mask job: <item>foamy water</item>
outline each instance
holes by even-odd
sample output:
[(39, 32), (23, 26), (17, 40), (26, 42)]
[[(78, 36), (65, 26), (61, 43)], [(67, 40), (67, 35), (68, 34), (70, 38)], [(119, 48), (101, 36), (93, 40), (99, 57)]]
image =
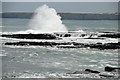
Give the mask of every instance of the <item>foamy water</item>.
[(46, 5), (44, 5), (36, 9), (36, 11), (34, 13), (33, 17), (30, 21), (30, 25), (29, 23), (30, 29), (40, 32), (67, 32), (67, 29), (65, 25), (63, 23), (62, 25), (61, 17), (59, 16), (54, 8), (50, 8)]

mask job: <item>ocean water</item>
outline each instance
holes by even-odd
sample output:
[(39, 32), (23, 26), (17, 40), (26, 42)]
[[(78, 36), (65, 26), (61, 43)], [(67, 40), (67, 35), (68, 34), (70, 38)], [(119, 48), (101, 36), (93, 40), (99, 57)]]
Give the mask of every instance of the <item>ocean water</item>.
[[(62, 20), (66, 27), (67, 27), (68, 31), (74, 31), (81, 30), (81, 29), (85, 31), (93, 32), (97, 32), (110, 31), (118, 31), (118, 20)], [(1, 24), (3, 25), (2, 30), (3, 32), (7, 32), (5, 31), (9, 32), (24, 31), (28, 29), (29, 29), (29, 21), (31, 20), (27, 19), (19, 19), (13, 18), (15, 19), (5, 18), (7, 19), (2, 19), (3, 22), (1, 23), (0, 21), (0, 25)], [(3, 27), (6, 26), (8, 27)]]
[[(2, 58), (2, 75), (5, 76), (9, 76), (14, 75), (11, 77), (24, 77), (22, 78), (29, 77), (38, 77), (42, 78), (46, 77), (60, 77), (58, 78), (65, 77), (79, 77), (75, 75), (66, 75), (66, 73), (69, 73), (77, 71), (83, 71), (88, 68), (90, 69), (97, 70), (103, 72), (105, 66), (117, 66), (118, 64), (118, 51), (116, 50), (106, 50), (90, 49), (86, 48), (74, 49), (66, 49), (60, 48), (46, 47), (26, 46), (7, 46), (3, 44), (2, 45), (2, 49), (0, 55)], [(68, 31), (73, 31), (82, 30), (88, 32), (96, 32), (113, 31), (117, 31), (118, 29), (118, 21), (116, 20), (63, 20), (63, 25), (64, 23), (67, 27)], [(12, 32), (25, 31), (29, 29), (28, 23), (29, 25), (29, 19), (19, 19), (5, 18), (4, 20), (3, 18), (3, 23), (0, 22), (2, 25), (2, 32)], [(2, 39), (2, 42), (5, 42), (5, 39)], [(7, 40), (10, 41), (11, 39)]]

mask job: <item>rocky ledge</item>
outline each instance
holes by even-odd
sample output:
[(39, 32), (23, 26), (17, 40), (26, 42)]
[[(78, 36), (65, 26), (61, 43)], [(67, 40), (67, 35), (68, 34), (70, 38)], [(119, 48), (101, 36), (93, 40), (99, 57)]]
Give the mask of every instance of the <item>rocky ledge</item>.
[[(83, 71), (77, 71), (69, 73), (66, 74), (90, 74), (94, 76), (96, 76), (97, 79), (98, 77), (101, 78), (118, 78), (119, 76), (120, 67), (116, 67), (106, 66), (104, 70), (104, 72), (102, 72), (95, 70), (90, 69), (86, 69)], [(92, 76), (91, 75), (91, 77), (92, 77)], [(115, 79), (113, 79), (113, 80), (114, 80)]]
[(116, 43), (109, 43), (101, 44), (103, 43), (89, 44), (82, 43), (70, 42), (58, 42), (60, 43), (54, 42), (32, 42), (24, 41), (21, 41), (17, 42), (6, 42), (5, 45), (9, 45), (20, 46), (43, 46), (47, 47), (48, 46), (60, 48), (96, 48), (101, 50), (108, 49), (120, 49), (120, 42)]
[(77, 37), (89, 39), (92, 38), (90, 39), (94, 39), (98, 38), (96, 39), (105, 38), (120, 38), (120, 33), (118, 32), (109, 32), (95, 33), (86, 33), (74, 32), (70, 32), (66, 33), (63, 32), (59, 33), (44, 33), (34, 34), (30, 33), (28, 34), (29, 33), (25, 34), (3, 34), (0, 36), (10, 38), (26, 39), (55, 39), (67, 37)]
[(31, 34), (3, 34), (0, 36), (10, 38), (25, 39), (56, 39), (56, 36), (51, 34), (33, 34), (29, 33)]
[(120, 42), (118, 42), (118, 38), (120, 38), (120, 33), (116, 32), (110, 32), (94, 33), (89, 33), (73, 32), (67, 32), (65, 33), (49, 33), (33, 34), (32, 33), (26, 34), (3, 34), (0, 36), (7, 38), (18, 39), (18, 41), (14, 42), (6, 42), (5, 45), (9, 45), (24, 46), (43, 46), (47, 47), (48, 46), (60, 48), (96, 48), (101, 50), (108, 49), (120, 49)]
[(120, 68), (118, 67), (114, 67), (106, 66), (105, 69), (105, 71), (101, 72), (96, 70), (88, 69), (77, 71), (66, 73), (61, 73), (63, 74), (58, 73), (60, 74), (56, 73), (58, 74), (54, 73), (47, 74), (41, 75), (40, 73), (36, 73), (32, 74), (28, 72), (22, 72), (24, 73), (19, 75), (19, 74), (12, 73), (14, 74), (5, 74), (2, 76), (3, 80), (9, 79), (12, 78), (12, 80), (18, 78), (16, 79), (20, 79), (23, 78), (21, 79), (25, 78), (25, 80), (26, 80), (26, 78), (30, 79), (31, 78), (41, 78), (41, 77), (46, 79), (59, 80), (60, 79), (61, 80), (63, 77), (63, 80), (65, 79), (65, 80), (69, 79), (73, 80), (73, 79), (77, 80), (75, 79), (80, 80), (119, 80), (119, 72)]

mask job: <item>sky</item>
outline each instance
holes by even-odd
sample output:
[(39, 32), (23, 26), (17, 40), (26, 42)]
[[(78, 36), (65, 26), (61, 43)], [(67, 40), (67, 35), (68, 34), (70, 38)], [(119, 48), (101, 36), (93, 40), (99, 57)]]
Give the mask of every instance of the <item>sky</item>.
[(120, 0), (2, 0), (2, 2), (116, 2), (120, 1)]
[(72, 13), (113, 13), (118, 12), (118, 2), (2, 2), (2, 10), (3, 8), (2, 12), (31, 12), (35, 11), (35, 9), (45, 4), (46, 4), (50, 7), (55, 8), (55, 9), (57, 12)]

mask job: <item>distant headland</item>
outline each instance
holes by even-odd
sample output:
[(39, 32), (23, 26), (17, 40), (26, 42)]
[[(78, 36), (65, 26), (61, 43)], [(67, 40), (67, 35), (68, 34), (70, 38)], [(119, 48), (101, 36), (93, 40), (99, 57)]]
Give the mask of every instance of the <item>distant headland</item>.
[[(120, 14), (116, 13), (57, 13), (63, 18), (61, 19), (74, 20), (120, 20), (119, 14), (120, 16)], [(5, 13), (0, 13), (0, 18), (24, 18), (28, 19), (32, 18), (33, 13), (21, 12), (9, 12)]]

